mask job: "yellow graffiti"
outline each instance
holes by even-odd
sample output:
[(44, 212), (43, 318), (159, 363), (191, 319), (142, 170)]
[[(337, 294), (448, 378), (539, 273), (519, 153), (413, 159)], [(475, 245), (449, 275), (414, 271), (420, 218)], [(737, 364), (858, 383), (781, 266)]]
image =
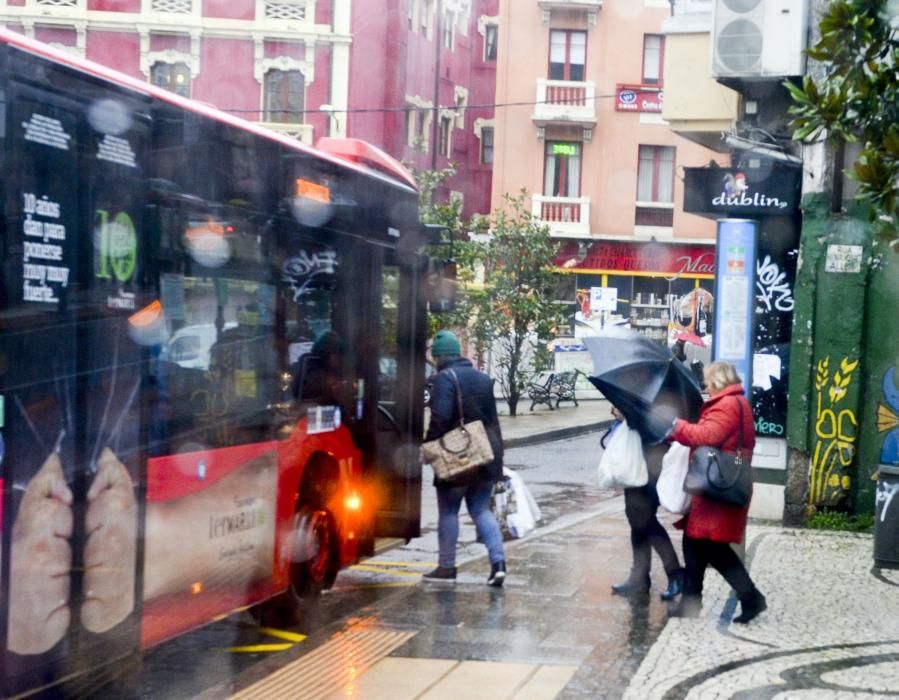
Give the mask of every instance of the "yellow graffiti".
[(836, 505), (845, 497), (851, 486), (851, 476), (848, 472), (855, 455), (855, 444), (858, 434), (858, 421), (852, 408), (843, 408), (839, 405), (846, 397), (859, 361), (843, 358), (831, 375), (830, 368), (830, 358), (826, 357), (817, 363), (815, 379), (816, 399), (815, 442), (812, 458), (810, 476), (809, 503), (814, 506)]

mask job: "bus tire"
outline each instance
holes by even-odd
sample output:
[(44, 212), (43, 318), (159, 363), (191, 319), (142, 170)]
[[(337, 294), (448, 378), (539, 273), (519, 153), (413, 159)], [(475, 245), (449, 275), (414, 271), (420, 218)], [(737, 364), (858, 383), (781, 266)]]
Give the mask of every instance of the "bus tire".
[(293, 541), (291, 547), (290, 578), (290, 592), (300, 599), (317, 597), (322, 591), (331, 587), (336, 577), (338, 567), (339, 546), (334, 518), (328, 510), (322, 507), (312, 508), (304, 508), (297, 511), (293, 521)]

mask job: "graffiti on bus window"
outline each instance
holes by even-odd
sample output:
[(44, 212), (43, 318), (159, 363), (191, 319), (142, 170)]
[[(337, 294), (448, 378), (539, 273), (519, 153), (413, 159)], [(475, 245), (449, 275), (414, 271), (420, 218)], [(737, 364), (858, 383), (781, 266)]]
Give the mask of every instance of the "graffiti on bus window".
[(330, 287), (336, 274), (338, 265), (337, 254), (334, 250), (327, 249), (311, 252), (303, 250), (285, 261), (282, 268), (282, 280), (292, 293), (292, 297), (295, 302), (310, 290), (324, 286)]
[(816, 409), (814, 440), (810, 477), (809, 501), (812, 506), (835, 506), (845, 499), (849, 492), (852, 482), (850, 472), (856, 449), (855, 444), (858, 437), (858, 421), (854, 411), (843, 404), (860, 361), (844, 357), (832, 371), (829, 356), (817, 362), (815, 381)]

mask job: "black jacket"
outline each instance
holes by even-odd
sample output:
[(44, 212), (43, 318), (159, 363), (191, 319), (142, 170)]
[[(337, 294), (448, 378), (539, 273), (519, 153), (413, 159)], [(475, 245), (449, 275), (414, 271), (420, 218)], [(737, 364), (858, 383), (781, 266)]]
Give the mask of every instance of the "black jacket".
[(462, 396), (464, 422), (483, 421), (494, 455), (494, 461), (482, 466), (479, 475), (483, 480), (496, 481), (502, 478), (503, 454), (503, 443), (493, 390), (494, 381), (490, 377), (476, 369), (468, 359), (457, 357), (441, 361), (438, 367), (439, 371), (432, 381), (430, 402), (431, 416), (425, 441), (438, 439), (451, 430), (459, 426), (458, 404), (455, 383), (447, 369), (452, 368), (458, 378)]

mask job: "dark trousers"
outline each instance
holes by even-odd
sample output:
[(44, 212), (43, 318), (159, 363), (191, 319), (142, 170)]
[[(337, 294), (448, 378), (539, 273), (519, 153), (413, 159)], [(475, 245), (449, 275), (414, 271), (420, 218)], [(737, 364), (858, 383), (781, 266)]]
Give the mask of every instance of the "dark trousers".
[(680, 565), (674, 548), (667, 532), (656, 517), (659, 502), (654, 480), (651, 479), (649, 483), (641, 487), (624, 489), (624, 495), (626, 516), (631, 529), (631, 540), (633, 555), (633, 563), (630, 578), (635, 581), (641, 581), (649, 577), (651, 565), (651, 553), (654, 548), (663, 564), (666, 573), (670, 577), (680, 571)]
[(720, 573), (742, 599), (753, 592), (755, 587), (742, 561), (729, 544), (703, 539), (696, 539), (683, 535), (683, 548), (686, 572), (683, 595), (697, 597), (702, 596), (704, 574), (707, 566), (711, 566)]

